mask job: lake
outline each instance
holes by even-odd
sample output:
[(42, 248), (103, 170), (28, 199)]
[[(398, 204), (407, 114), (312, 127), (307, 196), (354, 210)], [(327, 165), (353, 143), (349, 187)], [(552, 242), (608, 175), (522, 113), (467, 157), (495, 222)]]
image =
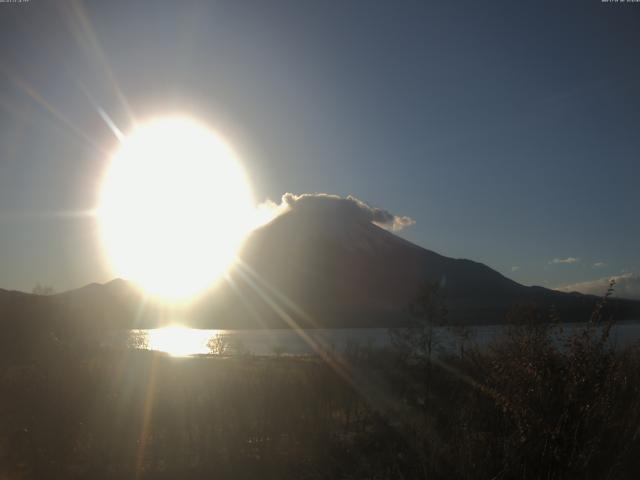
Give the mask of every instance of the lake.
[[(377, 347), (385, 347), (390, 345), (389, 329), (384, 328), (360, 329), (331, 329), (297, 330), (283, 329), (244, 330), (216, 330), (194, 329), (177, 326), (163, 328), (131, 331), (132, 335), (144, 340), (139, 347), (166, 352), (175, 356), (185, 356), (212, 353), (232, 354), (245, 353), (256, 355), (308, 355), (330, 350), (341, 352), (353, 345)], [(630, 321), (616, 324), (612, 330), (610, 340), (613, 344), (624, 347), (640, 341), (640, 322)], [(487, 325), (467, 328), (469, 335), (466, 344), (484, 346), (504, 332), (505, 325)], [(442, 352), (450, 352), (457, 351), (462, 340), (456, 330), (448, 327), (438, 327), (434, 329), (435, 347)], [(567, 334), (584, 325), (581, 324), (567, 324), (562, 326)]]

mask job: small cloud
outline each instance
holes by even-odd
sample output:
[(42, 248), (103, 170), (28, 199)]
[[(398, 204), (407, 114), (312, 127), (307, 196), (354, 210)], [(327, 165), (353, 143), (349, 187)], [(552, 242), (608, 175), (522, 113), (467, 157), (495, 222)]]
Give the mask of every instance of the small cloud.
[(606, 266), (606, 263), (604, 262), (597, 262), (593, 264), (593, 267), (598, 268), (600, 268)]
[(258, 206), (259, 226), (267, 223), (279, 215), (291, 210), (298, 210), (320, 212), (354, 221), (367, 221), (391, 231), (398, 231), (415, 224), (414, 220), (406, 216), (395, 215), (386, 210), (371, 206), (365, 202), (350, 195), (345, 197), (323, 193), (304, 194), (298, 195), (285, 192), (279, 205), (269, 199)]
[(580, 261), (580, 259), (575, 257), (567, 257), (565, 258), (556, 258), (550, 261), (549, 264), (572, 264), (576, 263)]
[(256, 218), (254, 223), (256, 228), (266, 224), (270, 222), (275, 218), (286, 211), (287, 211), (287, 207), (285, 203), (279, 204), (276, 203), (270, 199), (268, 199), (263, 202), (257, 205), (256, 210)]
[(521, 268), (518, 266), (512, 266), (511, 269), (512, 272), (515, 272), (519, 270)]
[(573, 284), (561, 286), (557, 290), (572, 292), (576, 291), (581, 293), (597, 295), (600, 296), (605, 294), (611, 280), (615, 281), (614, 292), (615, 296), (623, 298), (636, 299), (640, 300), (640, 275), (632, 273), (626, 273), (621, 275), (610, 277), (605, 277), (594, 280), (581, 282)]

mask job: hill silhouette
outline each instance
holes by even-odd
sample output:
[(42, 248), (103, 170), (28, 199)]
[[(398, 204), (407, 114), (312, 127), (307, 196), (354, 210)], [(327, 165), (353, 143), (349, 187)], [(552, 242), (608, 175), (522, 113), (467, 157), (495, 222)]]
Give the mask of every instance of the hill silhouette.
[[(3, 322), (37, 322), (41, 320), (84, 328), (89, 324), (113, 328), (141, 328), (176, 322), (199, 327), (215, 328), (364, 327), (389, 327), (403, 324), (407, 318), (407, 308), (425, 282), (438, 282), (446, 296), (451, 322), (466, 324), (501, 323), (514, 305), (535, 304), (544, 308), (554, 307), (565, 319), (585, 319), (595, 303), (596, 297), (521, 285), (483, 264), (469, 260), (449, 258), (416, 245), (373, 223), (369, 217), (356, 215), (342, 203), (334, 200), (322, 203), (322, 208), (293, 208), (252, 233), (245, 243), (238, 260), (225, 279), (192, 303), (178, 307), (165, 305), (148, 299), (131, 284), (119, 279), (103, 284), (91, 284), (79, 289), (48, 296), (0, 290), (0, 314)], [(612, 303), (619, 319), (640, 317), (640, 302), (618, 299)]]

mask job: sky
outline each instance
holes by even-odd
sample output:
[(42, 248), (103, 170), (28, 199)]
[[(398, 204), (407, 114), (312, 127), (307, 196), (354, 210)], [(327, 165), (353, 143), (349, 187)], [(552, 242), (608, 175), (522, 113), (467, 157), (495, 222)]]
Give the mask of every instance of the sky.
[(326, 193), (353, 197), (416, 222), (397, 234), (443, 255), (480, 261), (523, 284), (553, 287), (599, 285), (610, 276), (636, 281), (640, 270), (639, 180), (640, 176), (640, 64), (637, 53), (640, 36), (640, 3), (603, 3), (599, 0), (561, 1), (243, 1), (122, 1), (52, 2), (33, 0), (22, 3), (0, 3), (0, 258), (0, 288), (30, 291), (36, 283), (49, 284), (59, 291), (111, 279), (92, 218), (78, 213), (95, 208), (101, 176), (117, 143), (105, 117), (125, 132), (137, 121), (176, 111), (191, 115), (220, 132), (234, 148), (248, 173), (256, 199), (279, 201), (283, 194)]

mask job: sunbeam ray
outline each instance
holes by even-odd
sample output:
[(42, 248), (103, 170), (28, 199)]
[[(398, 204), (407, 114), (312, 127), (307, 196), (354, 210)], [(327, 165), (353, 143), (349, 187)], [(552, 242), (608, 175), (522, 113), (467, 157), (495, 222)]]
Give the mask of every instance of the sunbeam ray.
[(84, 85), (83, 83), (78, 80), (76, 82), (79, 87), (83, 92), (98, 114), (105, 123), (109, 129), (120, 143), (125, 137), (125, 136), (115, 123), (102, 107), (101, 107), (93, 96)]
[(107, 152), (82, 130), (51, 104), (41, 95), (25, 80), (21, 78), (15, 73), (10, 71), (0, 63), (0, 72), (4, 73), (12, 82), (18, 88), (58, 120), (79, 138), (83, 140), (100, 153), (106, 156)]
[(89, 58), (95, 60), (99, 67), (104, 73), (129, 120), (133, 125), (135, 117), (133, 111), (120, 86), (105, 54), (101, 47), (90, 19), (82, 3), (76, 0), (74, 0), (67, 5), (73, 14), (68, 17), (72, 33), (79, 45), (90, 50)]

